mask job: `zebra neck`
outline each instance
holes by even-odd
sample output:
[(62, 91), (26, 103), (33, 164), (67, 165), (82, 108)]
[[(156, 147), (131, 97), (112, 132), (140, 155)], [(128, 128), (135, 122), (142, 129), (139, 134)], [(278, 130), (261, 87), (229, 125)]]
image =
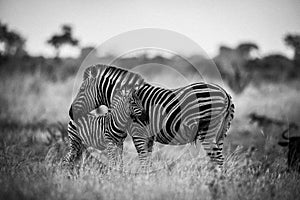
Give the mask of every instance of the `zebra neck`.
[(130, 117), (129, 114), (125, 113), (124, 112), (121, 116), (120, 113), (118, 116), (118, 111), (113, 112), (109, 117), (109, 120), (108, 120), (110, 124), (110, 127), (113, 127), (115, 131), (120, 132), (125, 132), (123, 131), (127, 130), (128, 125), (130, 121)]

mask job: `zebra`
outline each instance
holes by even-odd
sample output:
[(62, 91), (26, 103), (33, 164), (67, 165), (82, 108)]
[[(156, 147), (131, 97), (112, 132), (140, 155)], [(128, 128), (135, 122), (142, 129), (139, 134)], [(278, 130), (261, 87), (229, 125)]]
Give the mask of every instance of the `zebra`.
[[(131, 135), (141, 161), (145, 161), (152, 151), (154, 142), (173, 145), (183, 145), (188, 143), (200, 141), (212, 161), (222, 167), (224, 158), (222, 152), (223, 146), (223, 142), (234, 116), (234, 106), (231, 96), (223, 89), (219, 86), (202, 82), (191, 84), (182, 88), (172, 89), (168, 89), (157, 87), (145, 82), (141, 76), (132, 72), (112, 66), (100, 65), (96, 65), (86, 69), (84, 73), (84, 80), (76, 97), (71, 106), (69, 113), (71, 120), (75, 117), (89, 112), (102, 104), (106, 105), (110, 105), (111, 99), (115, 94), (116, 90), (126, 85), (133, 88), (136, 92), (136, 95), (140, 100), (144, 108), (149, 119), (149, 124), (144, 126), (133, 123), (129, 129), (129, 134)], [(70, 133), (69, 136), (71, 140), (77, 135)]]
[(110, 167), (114, 167), (118, 163), (122, 163), (123, 142), (127, 136), (127, 128), (131, 123), (136, 123), (143, 127), (146, 126), (149, 120), (145, 114), (145, 111), (142, 106), (134, 91), (124, 88), (115, 93), (112, 103), (112, 107), (106, 115), (95, 115), (93, 111), (77, 118), (76, 121), (71, 120), (69, 124), (68, 130), (74, 139), (70, 143), (70, 149), (63, 160), (63, 164), (72, 168), (74, 163), (82, 154), (82, 150), (88, 147), (92, 147), (101, 150), (107, 149)]
[[(69, 111), (69, 115), (70, 119), (68, 125), (69, 150), (69, 151), (63, 159), (62, 166), (72, 166), (73, 161), (81, 155), (83, 149), (82, 141), (80, 137), (76, 128), (76, 121), (81, 118), (87, 116), (91, 112), (103, 105), (107, 106), (109, 109), (113, 109), (112, 101), (113, 103), (113, 99), (120, 90), (126, 88), (134, 95), (133, 91), (143, 84), (144, 80), (140, 75), (112, 66), (99, 64), (88, 67), (84, 72), (83, 77), (83, 81), (76, 96), (71, 105)], [(138, 115), (142, 118), (143, 114), (138, 111), (140, 109), (135, 109), (136, 115)], [(102, 119), (102, 123), (98, 126), (103, 126), (107, 120)], [(104, 130), (104, 127), (98, 129)], [(135, 103), (131, 108), (134, 108)]]
[(166, 145), (183, 145), (199, 141), (204, 148), (211, 161), (221, 169), (223, 165), (224, 157), (222, 153), (223, 147), (223, 142), (234, 116), (234, 105), (231, 97), (224, 89), (217, 85), (201, 82), (192, 84), (176, 89), (167, 89), (155, 86), (145, 82), (137, 91), (137, 95), (141, 102), (149, 117), (149, 123), (146, 127), (135, 130), (130, 133), (141, 160), (147, 160), (153, 149), (154, 141)]

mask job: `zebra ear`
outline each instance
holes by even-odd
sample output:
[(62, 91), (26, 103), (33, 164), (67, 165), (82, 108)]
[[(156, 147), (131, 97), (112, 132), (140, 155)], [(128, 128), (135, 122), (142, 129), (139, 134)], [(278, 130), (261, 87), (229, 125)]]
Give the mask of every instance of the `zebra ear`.
[(136, 101), (140, 101), (140, 99), (137, 94), (137, 91), (136, 90), (132, 90), (131, 93), (130, 97), (136, 102)]
[(133, 87), (133, 88), (135, 91), (140, 89), (141, 87), (144, 83), (144, 78), (143, 80), (142, 78), (138, 80)]
[(123, 96), (127, 96), (127, 92), (126, 89), (121, 89), (120, 91), (122, 96), (125, 97)]
[(84, 71), (83, 80), (86, 80), (88, 78), (95, 78), (97, 75), (97, 69), (96, 67), (98, 66), (91, 66), (89, 67)]
[(120, 89), (122, 96), (130, 97), (132, 93), (132, 88), (128, 87), (124, 87)]
[(139, 99), (138, 94), (137, 96), (137, 91), (136, 90), (132, 90), (132, 94), (131, 92), (133, 98), (135, 99)]
[(116, 96), (117, 95), (121, 95), (123, 97), (128, 96), (128, 92), (127, 94), (126, 89), (122, 88), (116, 88), (115, 91)]

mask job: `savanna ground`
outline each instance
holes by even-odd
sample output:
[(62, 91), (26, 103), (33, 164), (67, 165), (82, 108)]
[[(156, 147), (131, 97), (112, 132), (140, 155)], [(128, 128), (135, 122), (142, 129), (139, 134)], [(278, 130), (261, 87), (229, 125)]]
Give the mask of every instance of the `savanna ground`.
[[(190, 145), (179, 147), (168, 147), (156, 145), (153, 157), (153, 171), (147, 175), (137, 173), (137, 155), (129, 138), (125, 142), (124, 166), (125, 172), (107, 172), (101, 163), (91, 157), (85, 156), (85, 161), (78, 164), (78, 175), (68, 180), (58, 164), (66, 150), (64, 139), (68, 117), (68, 111), (72, 96), (74, 76), (62, 78), (52, 78), (38, 70), (33, 70), (29, 72), (16, 71), (12, 73), (1, 73), (0, 96), (1, 109), (0, 116), (0, 199), (174, 199), (300, 199), (300, 175), (295, 172), (287, 172), (286, 160), (285, 156), (287, 149), (276, 145), (284, 128), (271, 123), (260, 126), (256, 123), (249, 123), (248, 115), (253, 112), (277, 119), (298, 122), (299, 116), (299, 89), (298, 82), (280, 83), (250, 84), (241, 95), (232, 95), (236, 106), (236, 115), (225, 144), (224, 152), (226, 156), (225, 168), (228, 173), (219, 174), (208, 164), (208, 160), (200, 146)], [(105, 163), (105, 155), (99, 155), (95, 155)]]

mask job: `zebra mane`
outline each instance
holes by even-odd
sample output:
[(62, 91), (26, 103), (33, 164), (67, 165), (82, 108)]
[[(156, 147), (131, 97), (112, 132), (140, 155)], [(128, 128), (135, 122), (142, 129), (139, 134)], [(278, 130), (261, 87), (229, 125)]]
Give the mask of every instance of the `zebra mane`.
[(83, 77), (83, 81), (89, 78), (95, 78), (100, 75), (102, 71), (104, 71), (106, 68), (111, 67), (109, 65), (99, 64), (95, 65), (93, 65), (89, 67), (86, 69), (85, 69)]
[(84, 81), (88, 79), (95, 79), (95, 85), (97, 88), (99, 99), (102, 100), (101, 104), (106, 106), (111, 107), (113, 99), (118, 92), (119, 91), (124, 90), (132, 92), (137, 90), (145, 84), (143, 77), (139, 74), (114, 66), (102, 64), (98, 64), (89, 67), (84, 71), (83, 80)]
[[(84, 72), (83, 79), (84, 81), (88, 78), (100, 78), (103, 76), (104, 72), (109, 72), (109, 74), (115, 73), (120, 74), (122, 74), (122, 76), (118, 78), (119, 89), (126, 87), (127, 89), (132, 88), (136, 89), (140, 88), (140, 86), (144, 84), (144, 80), (141, 75), (133, 72), (128, 71), (128, 70), (111, 65), (99, 64), (88, 67)], [(105, 75), (104, 79), (111, 79), (115, 78), (113, 76)]]

